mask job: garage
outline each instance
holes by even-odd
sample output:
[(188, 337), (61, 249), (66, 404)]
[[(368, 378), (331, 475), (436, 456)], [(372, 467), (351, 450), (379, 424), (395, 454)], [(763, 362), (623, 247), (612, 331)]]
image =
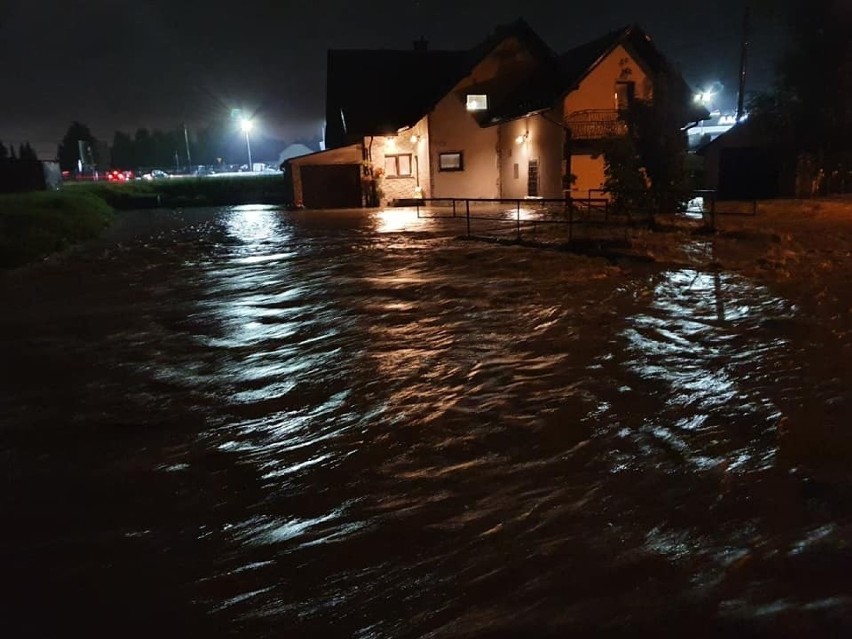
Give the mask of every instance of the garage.
[(363, 154), (361, 145), (357, 144), (318, 152), (309, 155), (292, 158), (286, 162), (287, 172), (291, 177), (295, 202), (307, 208), (317, 209), (334, 208), (360, 208), (362, 204), (361, 170)]
[(301, 176), (304, 206), (308, 208), (318, 209), (333, 208), (356, 208), (362, 205), (360, 174), (360, 166), (356, 164), (331, 164), (329, 165), (305, 165), (301, 167)]

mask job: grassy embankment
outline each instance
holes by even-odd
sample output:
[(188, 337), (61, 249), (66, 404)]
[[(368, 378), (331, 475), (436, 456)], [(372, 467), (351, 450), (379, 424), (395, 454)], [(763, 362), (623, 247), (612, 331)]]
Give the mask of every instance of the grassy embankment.
[(111, 222), (113, 209), (151, 208), (155, 206), (172, 207), (217, 206), (247, 204), (285, 204), (291, 201), (289, 185), (280, 175), (235, 177), (218, 179), (192, 178), (178, 178), (148, 182), (136, 181), (125, 183), (66, 183), (61, 191), (0, 195), (0, 268), (18, 266), (41, 258), (79, 242), (95, 237)]
[(64, 186), (69, 191), (90, 193), (99, 196), (116, 209), (128, 209), (159, 205), (165, 207), (216, 206), (249, 204), (287, 204), (292, 200), (288, 181), (279, 175), (215, 178), (177, 178), (149, 181), (135, 181), (124, 183), (69, 183)]
[(18, 266), (44, 257), (79, 242), (96, 237), (109, 225), (113, 216), (112, 208), (101, 198), (91, 193), (70, 191), (0, 194), (0, 268)]

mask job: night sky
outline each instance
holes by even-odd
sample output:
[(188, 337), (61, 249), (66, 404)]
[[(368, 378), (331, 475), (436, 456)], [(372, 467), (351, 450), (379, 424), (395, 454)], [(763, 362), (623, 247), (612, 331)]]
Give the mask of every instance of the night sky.
[[(140, 127), (174, 128), (186, 120), (191, 130), (240, 107), (256, 116), (267, 134), (286, 140), (319, 137), (323, 115), (326, 48), (407, 48), (422, 34), (433, 48), (468, 48), (483, 38), (496, 25), (523, 17), (557, 53), (628, 23), (637, 22), (681, 68), (687, 81), (698, 88), (719, 80), (723, 84), (722, 107), (734, 107), (744, 0), (663, 0), (643, 3), (629, 0), (601, 0), (597, 2), (490, 0), (395, 1), (379, 0), (253, 0), (249, 2), (226, 0), (1, 0), (0, 5), (0, 140), (17, 144), (29, 140), (43, 158), (50, 158), (71, 120), (86, 122), (97, 137), (110, 141), (117, 128), (131, 133)], [(772, 79), (773, 64), (783, 40), (788, 0), (751, 0), (753, 19), (750, 90), (765, 88)], [(381, 69), (364, 69), (364, 73), (380, 73)]]

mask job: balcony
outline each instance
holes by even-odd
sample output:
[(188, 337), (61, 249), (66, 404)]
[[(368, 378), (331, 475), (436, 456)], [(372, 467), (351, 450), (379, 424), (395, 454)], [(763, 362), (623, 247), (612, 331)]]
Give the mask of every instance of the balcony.
[(572, 139), (577, 140), (595, 140), (623, 136), (627, 134), (627, 124), (621, 117), (619, 111), (614, 110), (590, 110), (578, 111), (567, 114), (563, 120), (571, 131)]

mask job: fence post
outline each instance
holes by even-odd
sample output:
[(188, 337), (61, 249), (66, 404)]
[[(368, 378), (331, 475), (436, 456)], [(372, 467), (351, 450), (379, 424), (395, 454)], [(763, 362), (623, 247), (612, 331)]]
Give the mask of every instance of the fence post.
[[(471, 235), (470, 220), (470, 201), (465, 199), (466, 207), (466, 217), (467, 235), (468, 239)], [(454, 210), (455, 208), (455, 199), (454, 201)]]
[(419, 220), (420, 217), (420, 199), (416, 200), (416, 216)]
[(570, 206), (568, 210), (568, 241), (570, 245), (573, 241), (573, 210), (574, 212), (573, 206)]
[(516, 203), (517, 208), (516, 219), (517, 220), (516, 225), (516, 229), (517, 239), (519, 242), (521, 238), (520, 223), (520, 199)]
[(456, 216), (456, 200), (454, 199), (452, 199), (452, 214), (455, 219)]
[(711, 198), (711, 213), (710, 217), (711, 221), (710, 228), (711, 226), (711, 231), (715, 232), (716, 228), (716, 193), (714, 192)]

